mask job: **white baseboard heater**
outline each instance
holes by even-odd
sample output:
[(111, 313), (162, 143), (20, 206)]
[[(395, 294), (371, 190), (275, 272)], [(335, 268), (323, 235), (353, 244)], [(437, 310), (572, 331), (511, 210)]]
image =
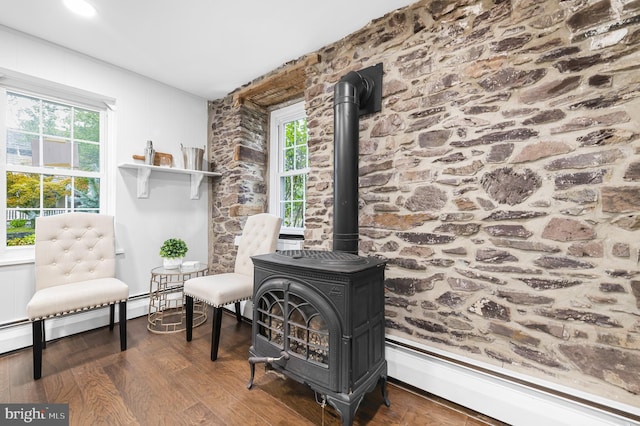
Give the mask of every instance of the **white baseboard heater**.
[[(301, 238), (289, 238), (281, 236), (278, 240), (277, 245), (277, 251), (292, 250), (302, 250), (304, 245), (304, 240)], [(237, 246), (238, 244), (239, 246), (240, 236), (236, 236), (233, 243)]]
[(279, 238), (277, 244), (277, 251), (294, 250), (302, 250), (304, 245), (304, 241), (305, 240), (301, 239)]

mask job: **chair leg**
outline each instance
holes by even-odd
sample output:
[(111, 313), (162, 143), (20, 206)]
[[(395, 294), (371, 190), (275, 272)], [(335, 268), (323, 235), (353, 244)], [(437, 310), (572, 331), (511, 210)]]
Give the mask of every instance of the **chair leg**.
[(192, 339), (193, 321), (194, 301), (193, 297), (186, 295), (185, 297), (186, 319), (186, 339), (189, 343)]
[(217, 358), (220, 336), (222, 317), (222, 307), (214, 307), (213, 310), (212, 340), (211, 345), (211, 361), (215, 361)]
[[(126, 333), (127, 325), (127, 302), (123, 301), (119, 303), (119, 327), (120, 337), (121, 351), (125, 351), (127, 348), (127, 331)], [(115, 305), (110, 305), (113, 307)], [(112, 315), (113, 317), (113, 310)]]
[(42, 374), (42, 358), (43, 340), (43, 336), (42, 331), (44, 327), (44, 320), (37, 320), (32, 322), (33, 356), (33, 362), (34, 380), (40, 379)]
[(42, 348), (45, 349), (46, 349), (46, 341), (47, 343), (45, 329), (44, 320), (41, 321), (42, 344)]
[(115, 313), (115, 303), (109, 305), (110, 311), (110, 315), (109, 330), (112, 331), (113, 331), (114, 327)]
[(236, 318), (238, 323), (239, 323), (242, 321), (242, 317), (240, 309), (240, 302), (236, 302), (235, 305)]

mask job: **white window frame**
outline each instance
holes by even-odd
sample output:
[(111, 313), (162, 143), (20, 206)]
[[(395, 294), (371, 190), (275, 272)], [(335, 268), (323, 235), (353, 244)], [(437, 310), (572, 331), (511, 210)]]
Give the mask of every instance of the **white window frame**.
[[(114, 191), (115, 173), (110, 165), (114, 164), (115, 156), (115, 150), (109, 148), (114, 146), (115, 138), (115, 99), (30, 76), (10, 70), (0, 68), (0, 164), (2, 168), (0, 175), (0, 204), (2, 217), (6, 219), (6, 174), (7, 170), (6, 145), (6, 138), (7, 134), (5, 122), (7, 101), (6, 92), (15, 92), (39, 98), (97, 111), (100, 113), (100, 172), (96, 174), (100, 181), (100, 213), (113, 214), (115, 195)], [(0, 232), (0, 265), (7, 265), (33, 262), (34, 256), (34, 246), (19, 246), (7, 247), (6, 230)], [(55, 173), (57, 169), (53, 168), (37, 168), (30, 170), (15, 170), (20, 172)], [(64, 169), (64, 175), (74, 175), (73, 170)]]
[[(269, 171), (269, 213), (282, 217), (283, 213), (281, 209), (280, 179), (283, 174), (282, 169), (284, 162), (284, 146), (283, 127), (286, 123), (303, 118), (307, 118), (304, 100), (270, 112)], [(286, 235), (304, 235), (304, 228), (285, 227), (284, 222), (281, 228), (281, 234)], [(309, 174), (309, 167), (295, 171), (297, 174)], [(307, 199), (305, 195), (305, 212)]]

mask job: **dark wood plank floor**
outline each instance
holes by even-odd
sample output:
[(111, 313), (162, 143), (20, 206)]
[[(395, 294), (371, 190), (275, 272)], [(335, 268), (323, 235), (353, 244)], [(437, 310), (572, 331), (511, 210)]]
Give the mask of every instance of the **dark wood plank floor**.
[[(315, 400), (313, 391), (306, 386), (281, 377), (257, 365), (253, 390), (245, 388), (250, 375), (247, 360), (251, 337), (251, 327), (248, 323), (237, 324), (233, 315), (224, 314), (219, 358), (216, 362), (209, 361), (210, 341), (210, 321), (195, 329), (192, 343), (186, 343), (184, 333), (158, 335), (146, 330), (146, 316), (128, 321), (128, 350), (120, 353), (117, 326), (112, 334), (107, 327), (49, 342), (43, 356), (43, 378), (37, 381), (32, 380), (32, 358), (31, 347), (0, 356), (0, 401), (7, 403), (69, 403), (71, 425), (314, 425), (341, 425), (340, 417), (332, 407), (322, 408)], [(383, 403), (379, 387), (366, 395), (356, 414), (354, 425), (502, 425), (499, 422), (391, 380), (387, 387), (391, 405), (388, 409)]]

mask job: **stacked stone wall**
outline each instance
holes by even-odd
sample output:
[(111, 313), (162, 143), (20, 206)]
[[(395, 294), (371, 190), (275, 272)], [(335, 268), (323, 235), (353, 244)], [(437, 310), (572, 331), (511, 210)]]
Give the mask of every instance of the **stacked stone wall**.
[(267, 143), (268, 115), (266, 111), (252, 105), (235, 105), (231, 96), (224, 99), (209, 102), (209, 112), (208, 151), (209, 161), (214, 170), (221, 173), (221, 177), (212, 178), (209, 187), (209, 205), (211, 213), (208, 226), (209, 230), (209, 267), (211, 272), (220, 273), (233, 271), (237, 249), (234, 242), (235, 236), (240, 235), (246, 219), (249, 215), (266, 212), (267, 196)]
[(628, 0), (505, 0), (501, 1), (445, 0), (421, 2), (378, 19), (356, 33), (319, 51), (322, 62), (309, 68), (306, 98), (310, 137), (310, 167), (305, 242), (307, 249), (331, 249), (332, 227), (333, 129), (333, 86), (345, 73), (382, 62), (384, 70), (383, 109), (360, 120), (360, 254), (387, 258), (386, 289), (387, 333), (426, 346), (638, 407), (640, 388), (640, 183), (640, 2)]
[[(637, 407), (640, 384), (640, 66), (640, 0), (425, 0), (376, 20), (357, 32), (319, 51), (321, 62), (307, 68), (306, 106), (311, 149), (305, 240), (307, 249), (331, 249), (333, 188), (333, 86), (345, 73), (380, 63), (384, 64), (383, 110), (360, 120), (360, 254), (386, 258), (386, 333), (412, 343), (540, 380)], [(232, 270), (235, 251), (232, 238), (240, 232), (245, 216), (266, 209), (267, 112), (249, 106), (234, 106), (231, 96), (210, 104), (209, 155), (223, 175), (211, 184), (210, 263), (214, 271)]]

